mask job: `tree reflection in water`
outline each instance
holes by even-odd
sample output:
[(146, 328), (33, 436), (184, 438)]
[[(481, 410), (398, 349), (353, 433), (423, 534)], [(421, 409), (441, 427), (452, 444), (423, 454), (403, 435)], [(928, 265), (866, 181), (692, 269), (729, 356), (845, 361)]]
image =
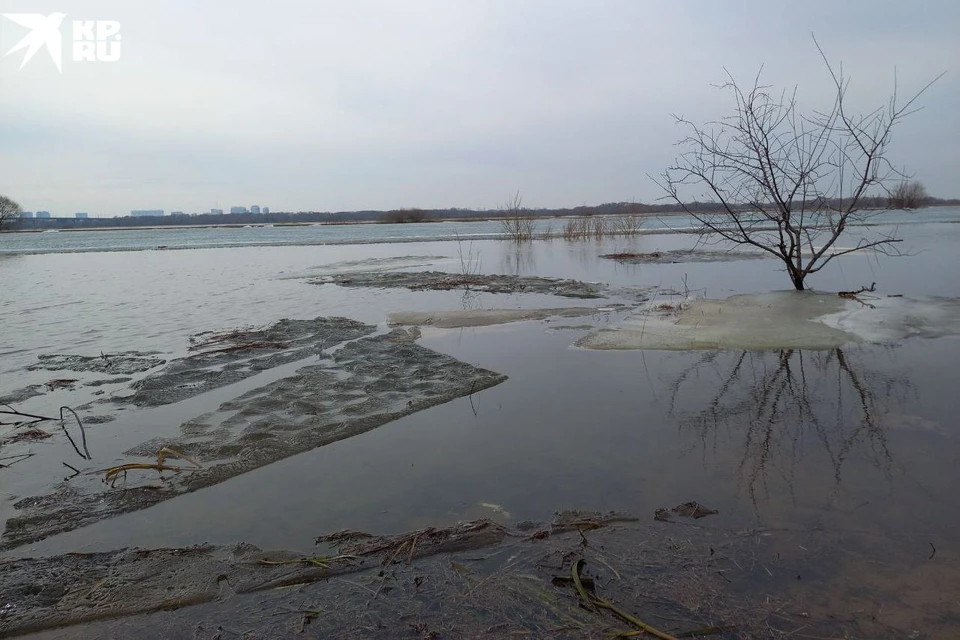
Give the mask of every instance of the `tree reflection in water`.
[[(678, 420), (682, 435), (694, 435), (702, 445), (705, 456), (710, 449), (717, 454), (718, 438), (724, 432), (743, 448), (738, 467), (740, 484), (746, 487), (755, 510), (759, 513), (758, 492), (769, 498), (768, 480), (772, 471), (780, 472), (796, 504), (794, 478), (802, 459), (812, 454), (811, 445), (821, 446), (833, 470), (833, 499), (841, 487), (845, 464), (853, 454), (863, 458), (889, 478), (893, 462), (882, 418), (894, 404), (901, 403), (912, 387), (905, 377), (892, 376), (865, 364), (865, 351), (836, 349), (822, 351), (782, 350), (778, 352), (728, 351), (708, 352), (680, 373), (670, 384), (669, 414)], [(706, 386), (703, 378), (717, 375), (719, 386)]]

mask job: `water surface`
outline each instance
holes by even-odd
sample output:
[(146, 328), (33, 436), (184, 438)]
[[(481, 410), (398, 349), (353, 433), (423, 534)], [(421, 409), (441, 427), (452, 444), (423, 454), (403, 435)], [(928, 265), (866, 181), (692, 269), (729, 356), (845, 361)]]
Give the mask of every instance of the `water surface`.
[[(910, 594), (895, 593), (906, 620), (932, 625), (928, 605), (958, 595), (955, 529), (960, 525), (960, 499), (956, 491), (960, 445), (954, 378), (960, 343), (956, 337), (907, 340), (891, 346), (859, 345), (827, 351), (589, 352), (571, 346), (585, 331), (579, 318), (450, 331), (425, 331), (421, 344), (510, 377), (503, 385), (398, 420), (368, 433), (284, 460), (208, 489), (20, 548), (18, 554), (245, 541), (266, 547), (309, 548), (314, 535), (345, 528), (392, 532), (492, 514), (481, 503), (500, 505), (512, 521), (547, 518), (560, 508), (623, 509), (652, 520), (653, 510), (693, 499), (721, 512), (704, 525), (763, 535), (791, 534), (782, 553), (810, 553), (811, 576), (823, 588), (880, 589), (890, 570), (901, 576)], [(710, 298), (787, 288), (787, 278), (772, 260), (626, 266), (598, 257), (617, 250), (664, 250), (689, 246), (696, 239), (676, 234), (593, 242), (540, 241), (524, 247), (493, 240), (338, 246), (305, 246), (7, 256), (0, 260), (2, 317), (0, 394), (51, 377), (51, 372), (26, 372), (39, 354), (156, 350), (171, 358), (185, 353), (188, 337), (197, 331), (273, 323), (278, 319), (341, 315), (381, 325), (390, 311), (583, 304), (550, 297), (338, 288), (308, 284), (307, 279), (345, 261), (412, 256), (417, 269), (457, 271), (466, 255), (484, 272), (546, 275), (641, 288), (703, 291)], [(841, 291), (877, 281), (878, 294), (960, 296), (959, 224), (928, 224), (900, 226), (906, 257), (854, 255), (838, 260), (811, 281), (818, 288)], [(150, 422), (144, 412), (128, 412), (120, 421), (88, 427), (92, 452), (125, 429), (144, 436), (178, 425)], [(82, 391), (62, 391), (24, 403), (25, 410), (43, 412), (87, 399)], [(29, 461), (0, 471), (5, 487), (33, 487)], [(617, 313), (601, 312), (585, 320), (595, 327), (616, 322)], [(217, 395), (192, 401), (195, 412), (216, 408)], [(3, 495), (5, 515), (14, 497)]]

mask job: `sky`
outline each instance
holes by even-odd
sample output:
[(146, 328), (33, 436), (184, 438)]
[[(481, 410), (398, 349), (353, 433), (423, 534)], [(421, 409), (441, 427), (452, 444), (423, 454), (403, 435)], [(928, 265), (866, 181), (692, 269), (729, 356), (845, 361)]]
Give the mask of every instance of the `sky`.
[[(197, 212), (258, 204), (278, 211), (464, 207), (494, 208), (520, 190), (526, 207), (557, 207), (627, 201), (653, 202), (664, 195), (651, 179), (672, 162), (682, 133), (672, 115), (705, 122), (731, 113), (730, 96), (715, 88), (727, 71), (749, 84), (762, 65), (765, 82), (797, 91), (803, 109), (829, 107), (831, 83), (810, 34), (851, 78), (850, 101), (865, 109), (884, 105), (893, 87), (895, 69), (901, 96), (917, 90), (941, 72), (948, 73), (921, 97), (922, 109), (896, 129), (889, 159), (921, 180), (933, 196), (960, 197), (960, 37), (960, 1), (934, 0), (912, 3), (877, 0), (750, 2), (603, 0), (480, 0), (220, 1), (0, 0), (0, 14), (64, 12), (62, 74), (44, 47), (20, 70), (24, 49), (0, 58), (0, 191), (31, 211), (45, 209), (60, 217), (84, 210), (94, 216), (126, 215), (133, 209)], [(75, 20), (120, 22), (119, 61), (74, 61)], [(12, 49), (31, 30), (0, 16), (0, 55)]]

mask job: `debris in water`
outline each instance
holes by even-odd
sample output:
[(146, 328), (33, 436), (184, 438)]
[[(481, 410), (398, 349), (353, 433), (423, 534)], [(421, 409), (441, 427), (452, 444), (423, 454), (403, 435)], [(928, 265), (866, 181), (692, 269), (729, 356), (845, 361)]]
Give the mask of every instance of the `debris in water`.
[(502, 515), (503, 517), (508, 519), (511, 518), (511, 514), (507, 511), (500, 505), (489, 503), (483, 502), (478, 505), (492, 511), (496, 514)]
[[(672, 513), (682, 517), (697, 519), (720, 513), (716, 510), (707, 508), (695, 501), (690, 501), (679, 505), (671, 509)], [(670, 514), (666, 509), (660, 508), (655, 511), (655, 520), (665, 521), (669, 520)]]

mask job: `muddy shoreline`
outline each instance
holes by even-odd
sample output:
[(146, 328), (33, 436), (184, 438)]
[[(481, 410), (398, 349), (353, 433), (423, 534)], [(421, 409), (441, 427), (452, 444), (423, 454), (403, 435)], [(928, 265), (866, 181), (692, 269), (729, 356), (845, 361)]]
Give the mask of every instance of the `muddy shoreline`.
[[(522, 522), (511, 528), (484, 519), (444, 529), (429, 528), (385, 537), (347, 531), (320, 536), (314, 552), (268, 551), (244, 543), (224, 548), (206, 545), (180, 549), (136, 549), (10, 561), (0, 564), (0, 591), (17, 603), (0, 611), (0, 637), (67, 626), (72, 638), (95, 638), (111, 627), (139, 637), (166, 637), (194, 632), (196, 637), (224, 638), (253, 633), (257, 637), (278, 638), (305, 631), (325, 637), (473, 637), (482, 632), (499, 637), (515, 633), (552, 633), (552, 637), (602, 637), (612, 629), (631, 629), (630, 624), (589, 607), (570, 580), (573, 570), (590, 591), (587, 598), (609, 598), (634, 612), (683, 614), (687, 621), (656, 623), (669, 631), (713, 628), (715, 638), (748, 637), (759, 625), (765, 612), (749, 614), (741, 596), (725, 586), (737, 563), (720, 550), (737, 552), (747, 538), (736, 535), (644, 525), (628, 514), (569, 511), (558, 513), (551, 523)], [(642, 582), (661, 599), (661, 605), (640, 604), (631, 594)], [(681, 579), (673, 565), (681, 559), (689, 563)], [(695, 602), (695, 596), (712, 592), (710, 601)], [(381, 621), (371, 628), (370, 615)], [(655, 540), (649, 551), (638, 551)], [(700, 584), (683, 584), (694, 577)]]
[(447, 528), (427, 528), (386, 536), (344, 530), (318, 536), (312, 551), (264, 550), (249, 544), (70, 554), (0, 562), (0, 591), (10, 603), (0, 608), (0, 638), (34, 632), (33, 638), (192, 637), (207, 640), (248, 637), (397, 638), (422, 639), (500, 637), (605, 638), (615, 633), (635, 637), (643, 624), (667, 638), (706, 637), (722, 640), (797, 637), (948, 637), (913, 633), (911, 626), (854, 606), (883, 593), (861, 586), (859, 595), (843, 594), (850, 610), (838, 616), (829, 593), (821, 593), (822, 577), (808, 564), (811, 557), (842, 560), (848, 552), (824, 540), (806, 548), (795, 533), (752, 530), (733, 531), (614, 513), (563, 510), (550, 522), (521, 522), (508, 527), (489, 520), (463, 522)]

